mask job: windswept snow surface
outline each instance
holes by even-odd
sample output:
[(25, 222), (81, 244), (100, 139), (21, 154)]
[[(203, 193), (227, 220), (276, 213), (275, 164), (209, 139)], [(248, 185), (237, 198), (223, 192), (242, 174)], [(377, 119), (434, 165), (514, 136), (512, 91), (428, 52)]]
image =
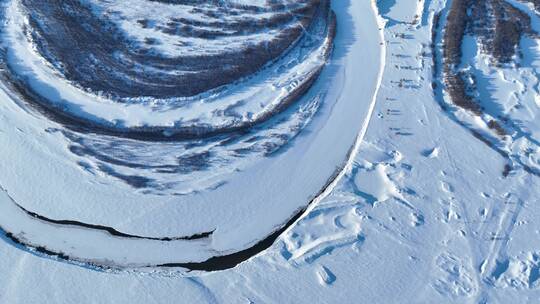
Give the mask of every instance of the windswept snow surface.
[[(20, 201), (50, 217), (68, 216), (86, 220), (112, 221), (119, 214), (125, 221), (116, 225), (124, 231), (151, 236), (200, 233), (204, 223), (220, 222), (210, 241), (197, 239), (182, 256), (202, 256), (211, 248), (222, 248), (256, 238), (284, 208), (292, 212), (293, 203), (281, 203), (278, 197), (301, 198), (301, 192), (317, 185), (336, 163), (344, 166), (338, 177), (270, 247), (232, 269), (214, 272), (185, 272), (177, 268), (101, 269), (85, 263), (70, 263), (15, 243), (7, 236), (0, 244), (0, 303), (174, 303), (537, 303), (540, 299), (540, 205), (540, 181), (533, 171), (524, 169), (523, 164), (534, 167), (536, 129), (537, 40), (527, 36), (521, 40), (522, 58), (519, 65), (492, 66), (473, 37), (464, 37), (462, 66), (476, 74), (479, 92), (487, 113), (477, 119), (453, 105), (440, 78), (442, 46), (446, 17), (454, 0), (336, 0), (331, 3), (337, 17), (338, 29), (332, 61), (304, 99), (323, 90), (320, 108), (298, 136), (284, 150), (268, 159), (261, 157), (242, 170), (245, 193), (220, 192), (224, 199), (248, 196), (253, 186), (261, 191), (250, 206), (235, 203), (221, 207), (217, 204), (187, 229), (177, 218), (194, 219), (198, 211), (193, 209), (173, 211), (163, 199), (150, 202), (154, 211), (137, 208), (138, 202), (108, 204), (104, 202), (74, 202), (69, 209), (56, 209), (57, 198), (72, 196), (83, 199), (104, 185), (102, 180), (73, 189), (50, 182), (50, 175), (82, 178), (70, 164), (78, 159), (66, 153), (66, 145), (55, 145), (65, 136), (57, 132), (39, 132), (36, 123), (6, 96), (0, 107), (0, 137), (3, 159), (0, 182), (9, 191), (2, 193), (0, 223), (31, 230), (28, 239), (43, 237), (45, 242), (78, 242), (71, 250), (89, 253), (93, 244), (116, 246), (115, 250), (137, 251), (128, 257), (135, 260), (154, 252), (157, 260), (182, 249), (182, 241), (162, 247), (144, 246), (152, 240), (111, 240), (98, 233), (74, 227), (46, 226), (16, 210), (10, 200)], [(484, 121), (495, 113), (507, 115), (509, 136), (497, 137)], [(507, 2), (529, 15), (536, 28), (538, 12), (528, 3), (513, 0)], [(30, 190), (52, 188), (36, 203)], [(127, 202), (134, 191), (117, 184)], [(347, 140), (352, 156), (345, 162), (347, 151), (339, 151)], [(232, 215), (246, 213), (248, 222), (239, 222)], [(262, 5), (263, 1), (233, 1), (241, 4)], [(13, 180), (23, 175), (25, 186)], [(285, 175), (274, 175), (284, 168), (289, 168)], [(58, 153), (71, 158), (53, 158)], [(265, 202), (270, 191), (274, 200)], [(266, 187), (258, 187), (262, 178)], [(240, 208), (237, 212), (224, 207)], [(111, 184), (106, 174), (102, 178)]]

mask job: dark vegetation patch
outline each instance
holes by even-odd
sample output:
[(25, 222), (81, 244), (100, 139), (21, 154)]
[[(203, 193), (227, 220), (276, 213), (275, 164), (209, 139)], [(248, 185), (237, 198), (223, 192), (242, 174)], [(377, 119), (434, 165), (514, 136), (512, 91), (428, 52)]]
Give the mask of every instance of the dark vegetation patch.
[[(443, 13), (439, 12), (434, 15), (433, 20), (433, 24), (431, 34), (431, 44), (430, 46), (432, 54), (433, 72), (433, 78), (435, 79), (437, 75), (438, 71), (438, 64), (437, 59), (435, 54), (436, 52), (436, 48), (437, 34), (439, 30), (441, 25), (441, 20), (442, 14)], [(433, 89), (436, 89), (436, 84), (434, 81), (432, 84)]]
[[(492, 57), (492, 64), (499, 66), (516, 63), (519, 53), (519, 43), (524, 36), (537, 37), (536, 33), (532, 30), (530, 16), (502, 0), (487, 0), (483, 1), (467, 0), (454, 0), (452, 4), (446, 22), (443, 43), (443, 80), (447, 91), (453, 103), (457, 106), (479, 116), (483, 115), (484, 109), (476, 98), (477, 92), (474, 82), (474, 76), (468, 69), (467, 62), (463, 62), (463, 40), (466, 35), (473, 36), (479, 45), (479, 49)], [(498, 136), (508, 135), (501, 122), (492, 119), (486, 123)], [(439, 22), (439, 16), (435, 20)]]
[[(38, 52), (66, 78), (83, 89), (93, 92), (102, 92), (109, 97), (118, 99), (143, 96), (162, 98), (192, 96), (228, 84), (257, 72), (267, 64), (278, 59), (299, 42), (312, 25), (327, 17), (330, 11), (329, 0), (310, 0), (285, 5), (272, 1), (264, 8), (246, 5), (239, 5), (226, 1), (155, 1), (164, 3), (197, 5), (190, 13), (209, 16), (203, 21), (194, 18), (173, 18), (162, 25), (147, 19), (136, 20), (137, 24), (144, 28), (152, 28), (178, 37), (180, 42), (186, 37), (194, 37), (210, 41), (225, 36), (242, 36), (248, 34), (261, 34), (270, 29), (279, 30), (279, 34), (269, 41), (248, 41), (236, 49), (227, 49), (215, 54), (193, 54), (167, 57), (159, 53), (153, 47), (158, 42), (150, 37), (142, 43), (136, 42), (105, 17), (95, 15), (92, 9), (81, 1), (39, 0), (22, 0), (21, 4), (27, 13), (29, 25), (25, 33), (35, 41)], [(270, 12), (272, 17), (262, 18), (252, 17), (252, 14)], [(191, 72), (180, 75), (169, 72), (177, 70)], [(229, 18), (240, 14), (246, 18)], [(235, 21), (223, 22), (227, 18)]]
[(477, 115), (481, 115), (481, 110), (479, 105), (474, 100), (466, 91), (466, 87), (463, 75), (458, 71), (458, 67), (461, 63), (462, 53), (462, 44), (466, 31), (469, 18), (467, 13), (472, 2), (471, 0), (453, 0), (448, 16), (443, 41), (443, 79), (448, 93), (454, 104), (461, 108), (468, 110)]
[(503, 177), (508, 177), (512, 169), (511, 165), (510, 164), (506, 164), (504, 167), (503, 172)]
[[(251, 44), (245, 49), (225, 51), (211, 56), (187, 56), (175, 58), (167, 58), (148, 53), (141, 53), (137, 47), (130, 44), (113, 25), (93, 16), (90, 9), (77, 1), (51, 1), (21, 0), (28, 9), (30, 27), (25, 28), (26, 34), (31, 35), (41, 55), (57, 69), (59, 73), (73, 84), (90, 92), (102, 92), (104, 97), (126, 102), (122, 98), (146, 96), (162, 98), (186, 96), (237, 82), (238, 77), (259, 71), (262, 66), (269, 63), (269, 57), (261, 53), (272, 49), (271, 44), (258, 46)], [(176, 141), (216, 137), (224, 134), (243, 133), (283, 111), (300, 98), (312, 85), (321, 73), (323, 66), (313, 69), (303, 82), (291, 90), (274, 109), (252, 121), (233, 123), (217, 128), (210, 125), (183, 125), (179, 122), (176, 126), (159, 127), (149, 126), (127, 127), (122, 124), (89, 119), (67, 111), (65, 107), (50, 101), (28, 85), (25, 78), (17, 73), (9, 63), (4, 60), (6, 55), (0, 49), (0, 75), (16, 94), (47, 117), (58, 122), (74, 132), (99, 134), (148, 141)], [(308, 0), (294, 5), (313, 8), (310, 26), (304, 28), (291, 44), (300, 49), (312, 47), (314, 43), (313, 37), (323, 35), (328, 38), (325, 42), (328, 46), (323, 58), (329, 59), (336, 32), (336, 18), (330, 7), (330, 0)], [(204, 9), (208, 9), (208, 4), (225, 5), (220, 1), (194, 1)], [(194, 72), (185, 77), (168, 72), (184, 68)], [(130, 178), (130, 183), (142, 188), (148, 181)], [(136, 22), (145, 27), (156, 26), (147, 19), (140, 19)], [(272, 1), (269, 5), (270, 10), (288, 10)], [(148, 47), (159, 42), (149, 37), (143, 44)], [(140, 64), (157, 67), (151, 71), (146, 69), (141, 73)], [(251, 6), (234, 6), (234, 9), (253, 10)], [(191, 1), (157, 1), (162, 2), (184, 4)], [(279, 55), (284, 57), (288, 52), (288, 44)], [(228, 15), (236, 13), (227, 10)], [(160, 75), (162, 70), (167, 75)]]

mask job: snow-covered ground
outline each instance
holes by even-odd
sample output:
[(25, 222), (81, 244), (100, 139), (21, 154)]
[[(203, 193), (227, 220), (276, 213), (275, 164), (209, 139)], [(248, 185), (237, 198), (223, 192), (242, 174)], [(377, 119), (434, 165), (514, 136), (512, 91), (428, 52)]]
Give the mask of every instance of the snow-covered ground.
[[(225, 243), (212, 243), (213, 249), (256, 238), (282, 211), (284, 219), (291, 211), (263, 201), (270, 196), (278, 201), (279, 195), (308, 195), (331, 175), (331, 168), (347, 156), (346, 142), (353, 146), (352, 155), (334, 182), (272, 246), (234, 268), (216, 272), (187, 272), (177, 269), (134, 269), (112, 270), (94, 269), (86, 264), (68, 263), (22, 247), (5, 236), (0, 244), (0, 303), (172, 303), (537, 303), (540, 299), (540, 207), (536, 203), (540, 197), (540, 178), (515, 164), (510, 172), (504, 172), (509, 159), (472, 134), (483, 123), (441, 108), (441, 90), (433, 90), (432, 41), (432, 24), (435, 13), (448, 10), (451, 0), (335, 0), (331, 3), (337, 15), (338, 34), (331, 64), (311, 92), (317, 92), (327, 82), (342, 84), (327, 91), (320, 113), (305, 127), (313, 133), (299, 136), (287, 151), (268, 161), (256, 160), (257, 169), (243, 176), (258, 180), (266, 174), (273, 177), (285, 167), (302, 168), (268, 184), (268, 193), (260, 193), (256, 200), (262, 214), (252, 214), (249, 232), (224, 209), (219, 220), (230, 225), (216, 234), (227, 235)], [(60, 134), (36, 132), (28, 121), (14, 119), (8, 112), (16, 107), (3, 102), (0, 106), (0, 147), (19, 147), (0, 150), (5, 162), (0, 164), (0, 183), (14, 199), (27, 202), (25, 206), (51, 216), (106, 222), (122, 216), (127, 220), (118, 227), (128, 232), (162, 235), (163, 231), (184, 234), (197, 232), (215, 219), (184, 213), (193, 209), (162, 213), (168, 217), (149, 219), (167, 206), (156, 202), (155, 212), (119, 205), (107, 206), (105, 201), (88, 201), (71, 209), (58, 210), (54, 204), (59, 196), (84, 198), (89, 184), (73, 189), (44, 180), (39, 171), (48, 172), (55, 154), (66, 146), (44, 145), (23, 140), (32, 134), (59, 140)], [(477, 74), (484, 101), (495, 103), (491, 109), (507, 113), (525, 135), (512, 137), (497, 147), (507, 150), (513, 159), (526, 156), (533, 166), (535, 153), (523, 154), (517, 147), (521, 139), (525, 151), (537, 148), (534, 138), (539, 136), (534, 118), (537, 110), (537, 45), (534, 39), (523, 39), (524, 58), (520, 70), (490, 68), (470, 37), (465, 39), (464, 54)], [(20, 217), (3, 190), (0, 225), (10, 225), (11, 229), (31, 229), (36, 219)], [(115, 241), (102, 246), (118, 246), (134, 259), (146, 257), (150, 250), (157, 250), (152, 258), (167, 257), (163, 252), (184, 249), (146, 246), (138, 240), (135, 245), (144, 247), (144, 251)], [(98, 234), (82, 236), (71, 231), (55, 241), (75, 242), (82, 253), (92, 252), (92, 243), (111, 241)], [(47, 243), (65, 227), (36, 225), (28, 239), (44, 237)], [(189, 229), (162, 222), (175, 216), (200, 218), (203, 222), (190, 224)], [(40, 189), (50, 186), (49, 197), (40, 198), (41, 203), (29, 201), (33, 194), (23, 189)], [(535, 10), (518, 0), (508, 2), (530, 14), (535, 25)], [(55, 168), (55, 175), (73, 176), (69, 168)], [(41, 157), (40, 166), (23, 165), (31, 157)], [(18, 184), (12, 177), (25, 176), (26, 185)], [(202, 244), (203, 249), (193, 251), (194, 257), (205, 252), (207, 244)], [(297, 208), (306, 202), (301, 199), (288, 207)], [(238, 204), (246, 214), (255, 210)], [(333, 107), (325, 112), (328, 99)], [(39, 229), (51, 229), (50, 235)], [(302, 180), (302, 190), (295, 182)], [(74, 159), (59, 162), (74, 163)]]
[[(320, 98), (320, 108), (303, 129), (301, 134), (289, 142), (281, 151), (261, 157), (249, 159), (243, 158), (240, 165), (224, 167), (225, 172), (206, 170), (195, 175), (203, 176), (203, 182), (191, 176), (193, 183), (180, 183), (182, 193), (149, 193), (145, 188), (135, 192), (131, 186), (99, 174), (84, 174), (89, 165), (83, 167), (79, 164), (87, 159), (73, 152), (66, 140), (65, 132), (45, 131), (61, 127), (39, 116), (31, 115), (15, 102), (3, 104), (1, 126), (6, 135), (1, 138), (1, 146), (14, 148), (1, 150), (2, 157), (14, 161), (3, 164), (0, 171), (2, 222), (1, 227), (22, 243), (35, 248), (40, 248), (67, 256), (72, 260), (114, 267), (135, 267), (179, 263), (202, 262), (216, 256), (225, 256), (251, 247), (302, 213), (312, 200), (320, 200), (333, 186), (336, 175), (341, 174), (366, 129), (373, 107), (382, 62), (381, 39), (373, 10), (367, 10), (367, 18), (359, 25), (347, 16), (359, 17), (348, 11), (346, 3), (338, 3), (334, 6), (339, 22), (338, 26), (352, 31), (341, 31), (335, 39), (333, 59), (303, 100), (309, 101)], [(161, 155), (163, 144), (150, 142), (142, 146)], [(199, 188), (199, 183), (204, 183), (209, 175), (219, 175), (219, 179)], [(72, 222), (83, 223), (98, 229), (85, 229), (83, 225)], [(222, 153), (230, 152), (227, 145)], [(27, 191), (30, 184), (35, 191)], [(102, 227), (114, 229), (112, 233)], [(357, 77), (363, 74), (360, 83)], [(119, 145), (117, 140), (110, 145)], [(35, 166), (24, 166), (32, 162)]]

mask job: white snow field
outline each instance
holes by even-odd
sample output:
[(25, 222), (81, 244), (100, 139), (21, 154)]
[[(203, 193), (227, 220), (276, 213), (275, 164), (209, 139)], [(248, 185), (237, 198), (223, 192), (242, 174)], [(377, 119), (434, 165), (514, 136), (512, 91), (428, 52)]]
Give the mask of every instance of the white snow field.
[[(136, 138), (114, 139), (92, 133), (77, 135), (77, 130), (58, 131), (62, 125), (38, 115), (4, 85), (0, 106), (0, 225), (3, 231), (0, 247), (0, 303), (487, 303), (540, 303), (540, 180), (536, 172), (539, 130), (535, 118), (538, 107), (539, 36), (521, 36), (515, 63), (495, 65), (486, 46), (470, 31), (463, 38), (461, 64), (455, 68), (471, 73), (476, 84), (470, 92), (484, 108), (480, 116), (455, 104), (442, 77), (445, 20), (456, 0), (332, 0), (338, 26), (332, 54), (320, 77), (303, 97), (283, 113), (288, 119), (265, 122), (252, 136), (268, 143), (275, 138), (268, 134), (282, 134), (284, 138), (275, 154), (256, 148), (240, 159), (229, 152), (254, 145), (253, 139), (234, 142), (233, 147), (203, 140), (199, 143), (154, 142), (155, 146), (138, 144)], [(118, 160), (165, 166), (191, 147), (212, 152), (210, 172), (193, 170), (166, 183), (168, 176), (144, 166), (125, 166)], [(232, 268), (207, 272), (190, 264), (241, 251), (268, 237), (275, 230), (280, 234), (272, 244)], [(530, 16), (532, 29), (539, 32), (538, 13), (533, 4), (520, 0), (500, 0)], [(120, 178), (143, 173), (156, 183), (133, 189)], [(99, 169), (105, 157), (118, 152), (110, 166), (117, 177)], [(496, 119), (504, 123), (505, 135), (499, 134), (487, 123)], [(76, 141), (80, 150), (95, 149), (96, 153), (74, 153), (69, 141)], [(265, 1), (231, 1), (232, 4), (263, 6)], [(118, 9), (128, 21), (135, 12), (121, 5)], [(88, 1), (105, 6), (115, 6), (114, 1)], [(89, 228), (78, 225), (74, 221), (95, 225)]]

